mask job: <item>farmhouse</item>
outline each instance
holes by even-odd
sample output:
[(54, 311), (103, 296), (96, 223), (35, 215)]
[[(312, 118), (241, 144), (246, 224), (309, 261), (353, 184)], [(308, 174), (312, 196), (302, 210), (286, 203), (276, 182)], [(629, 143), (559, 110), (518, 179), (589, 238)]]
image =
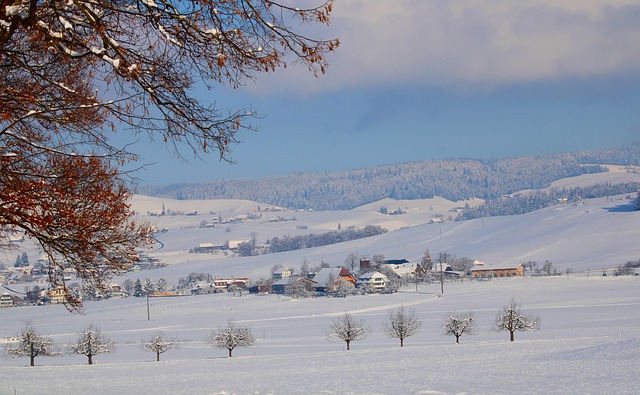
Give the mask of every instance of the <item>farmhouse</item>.
[(477, 265), (470, 269), (471, 274), (472, 278), (493, 278), (516, 277), (520, 277), (524, 276), (524, 265), (520, 264), (515, 265), (491, 266), (481, 265)]
[(199, 281), (191, 291), (192, 296), (193, 295), (201, 295), (219, 292), (215, 287), (213, 283), (211, 283), (204, 281)]
[(364, 273), (358, 278), (357, 287), (365, 290), (371, 292), (382, 292), (386, 290), (387, 285), (389, 281), (387, 277), (383, 274), (376, 271)]
[(66, 302), (67, 300), (66, 293), (65, 289), (61, 286), (59, 286), (55, 289), (50, 291), (49, 293), (50, 303), (55, 304), (61, 304)]
[(14, 301), (11, 295), (7, 292), (4, 292), (0, 297), (0, 308), (13, 307), (14, 305)]
[(271, 291), (276, 294), (283, 294), (287, 293), (287, 287), (297, 283), (303, 286), (305, 290), (309, 292), (312, 291), (313, 287), (317, 282), (304, 277), (286, 277), (288, 278), (283, 278), (275, 282), (271, 286)]
[(216, 245), (212, 243), (201, 243), (193, 249), (194, 254), (195, 253), (212, 253), (224, 249), (224, 245)]
[(402, 263), (387, 263), (390, 261), (385, 261), (381, 266), (381, 268), (385, 268), (394, 272), (398, 277), (402, 277), (408, 275), (422, 274), (423, 268), (417, 263), (413, 263), (406, 261)]
[(245, 289), (249, 278), (241, 277), (243, 278), (229, 278), (213, 279), (213, 286), (218, 292), (225, 291), (233, 291), (238, 290)]
[(246, 243), (250, 241), (248, 240), (232, 240), (228, 242), (228, 248), (234, 252), (237, 252), (239, 244)]
[(334, 268), (323, 268), (311, 279), (317, 283), (313, 285), (313, 289), (317, 292), (327, 292), (330, 288), (336, 284), (337, 280), (341, 278), (354, 287), (357, 281), (357, 280), (346, 268), (342, 267), (336, 267)]
[(116, 298), (123, 298), (128, 297), (128, 293), (127, 292), (123, 287), (118, 284), (114, 282), (111, 282), (107, 287), (107, 293), (109, 297)]

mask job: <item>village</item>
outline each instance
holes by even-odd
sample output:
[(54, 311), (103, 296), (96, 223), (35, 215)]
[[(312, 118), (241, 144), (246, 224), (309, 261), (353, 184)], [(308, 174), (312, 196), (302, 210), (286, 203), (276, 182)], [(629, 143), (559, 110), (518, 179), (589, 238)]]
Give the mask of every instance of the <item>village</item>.
[[(147, 277), (144, 281), (127, 279), (122, 282), (111, 281), (104, 290), (89, 292), (83, 291), (80, 281), (71, 269), (65, 276), (65, 285), (75, 298), (85, 301), (131, 297), (172, 297), (229, 292), (240, 296), (248, 294), (259, 295), (273, 294), (289, 296), (293, 298), (312, 297), (346, 297), (350, 295), (374, 293), (388, 294), (396, 292), (401, 286), (424, 283), (452, 281), (489, 280), (495, 278), (521, 277), (525, 275), (525, 265), (487, 266), (482, 262), (476, 260), (473, 267), (466, 272), (456, 271), (449, 263), (411, 262), (405, 259), (382, 260), (361, 257), (350, 269), (344, 266), (333, 267), (323, 262), (320, 267), (310, 268), (306, 265), (297, 270), (279, 265), (272, 268), (270, 278), (257, 280), (245, 277), (217, 278), (207, 273), (193, 273), (171, 286), (163, 278), (153, 281)], [(14, 267), (0, 271), (0, 282), (3, 291), (0, 297), (0, 308), (5, 308), (29, 305), (60, 304), (67, 302), (63, 285), (53, 289), (48, 288), (46, 262), (41, 259), (32, 265)], [(155, 258), (142, 254), (140, 260), (132, 270), (136, 273), (143, 269), (150, 269), (165, 266)]]

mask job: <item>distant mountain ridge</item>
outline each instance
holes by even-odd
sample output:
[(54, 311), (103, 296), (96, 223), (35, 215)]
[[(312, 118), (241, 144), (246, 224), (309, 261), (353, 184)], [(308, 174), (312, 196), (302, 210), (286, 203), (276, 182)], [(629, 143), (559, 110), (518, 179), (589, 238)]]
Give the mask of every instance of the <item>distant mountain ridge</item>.
[(640, 144), (636, 143), (613, 148), (533, 156), (485, 160), (471, 159), (453, 159), (425, 161), (379, 166), (342, 172), (300, 173), (256, 179), (216, 180), (209, 182), (140, 186), (136, 193), (183, 200), (198, 199), (245, 199), (295, 209), (334, 210), (346, 210), (386, 198), (402, 200), (424, 199), (439, 196), (452, 201), (457, 201), (474, 197), (485, 199), (490, 199), (525, 189), (538, 189), (547, 187), (554, 181), (562, 178), (607, 171), (602, 165), (640, 166)]

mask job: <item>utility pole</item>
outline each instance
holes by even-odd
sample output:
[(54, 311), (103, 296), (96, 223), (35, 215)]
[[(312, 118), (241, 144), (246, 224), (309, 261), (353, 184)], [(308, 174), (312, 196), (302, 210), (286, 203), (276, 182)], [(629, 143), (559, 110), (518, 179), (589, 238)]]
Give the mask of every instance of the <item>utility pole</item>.
[(440, 276), (441, 288), (441, 292), (442, 296), (444, 294), (443, 281), (443, 272), (442, 261), (440, 264)]
[(442, 251), (439, 255), (439, 259), (438, 259), (440, 267), (440, 274), (441, 292), (442, 296), (444, 294), (444, 290), (443, 271), (443, 261), (447, 262), (446, 261), (446, 257), (445, 255), (443, 260), (443, 255)]

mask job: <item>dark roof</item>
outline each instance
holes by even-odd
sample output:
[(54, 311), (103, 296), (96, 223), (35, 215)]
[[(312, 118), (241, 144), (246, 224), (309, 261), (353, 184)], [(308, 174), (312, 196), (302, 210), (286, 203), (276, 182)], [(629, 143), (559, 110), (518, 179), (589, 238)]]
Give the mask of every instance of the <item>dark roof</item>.
[(405, 259), (392, 259), (388, 260), (385, 260), (384, 263), (385, 264), (399, 265), (409, 263), (409, 261)]

